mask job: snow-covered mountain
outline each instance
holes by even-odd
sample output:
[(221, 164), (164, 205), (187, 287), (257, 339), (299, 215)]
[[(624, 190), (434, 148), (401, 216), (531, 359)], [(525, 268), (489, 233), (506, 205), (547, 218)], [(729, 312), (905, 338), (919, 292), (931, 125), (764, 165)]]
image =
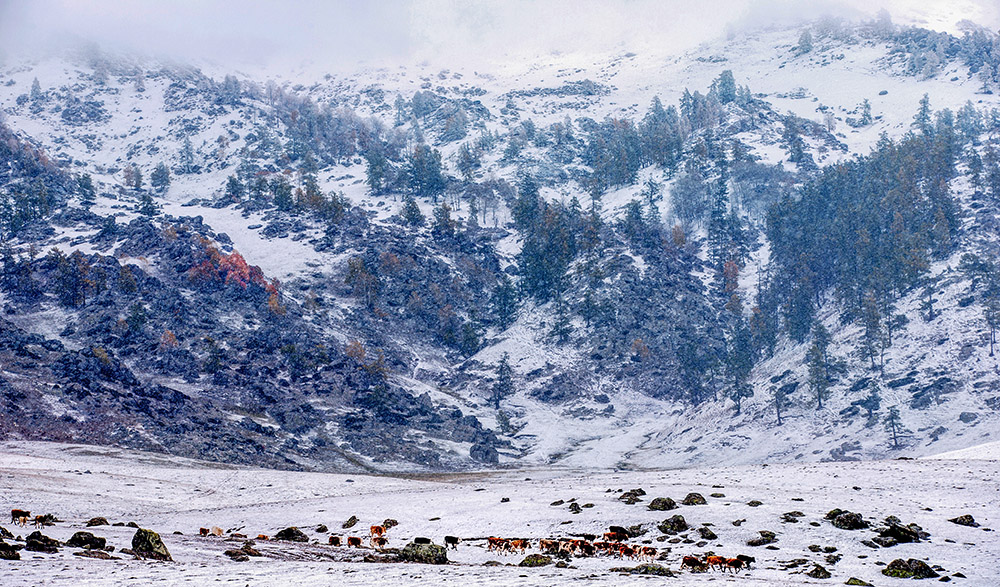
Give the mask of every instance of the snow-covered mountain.
[[(103, 443), (280, 467), (401, 469), (547, 463), (626, 468), (923, 455), (992, 441), (1000, 407), (1000, 368), (989, 343), (986, 298), (971, 280), (967, 254), (995, 263), (997, 202), (973, 175), (971, 152), (989, 169), (997, 124), (998, 36), (968, 24), (963, 38), (878, 21), (856, 24), (826, 19), (805, 26), (742, 32), (683, 54), (548, 55), (482, 71), (428, 63), (364, 69), (353, 74), (239, 73), (133, 58), (93, 50), (6, 64), (0, 70), (0, 101), (7, 144), (5, 247), (0, 388), (5, 436)], [(829, 285), (810, 303), (829, 336), (825, 402), (816, 408), (807, 355), (812, 341), (779, 327), (771, 344), (755, 343), (746, 375), (734, 376), (740, 324), (753, 322), (765, 289), (777, 292), (771, 212), (781, 201), (796, 202), (830, 165), (853, 162), (911, 133), (930, 136), (912, 123), (925, 94), (932, 110), (974, 113), (978, 131), (963, 143), (946, 190), (956, 209), (947, 247), (936, 247), (916, 280), (894, 289), (878, 366), (858, 352), (866, 330)], [(710, 208), (719, 186), (749, 242), (728, 278), (714, 265)], [(664, 145), (649, 145), (658, 121), (653, 99), (664, 107)], [(897, 447), (882, 423), (898, 407)], [(868, 417), (864, 402), (876, 382), (881, 400)], [(504, 360), (513, 368), (509, 389), (499, 374)], [(43, 204), (17, 208), (44, 190)]]

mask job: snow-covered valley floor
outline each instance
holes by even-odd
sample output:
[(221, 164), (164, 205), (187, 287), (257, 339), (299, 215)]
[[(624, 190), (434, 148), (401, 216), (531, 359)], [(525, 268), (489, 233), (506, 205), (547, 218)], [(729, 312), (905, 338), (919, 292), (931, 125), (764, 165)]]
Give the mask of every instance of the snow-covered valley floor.
[[(241, 468), (110, 448), (49, 443), (9, 442), (0, 444), (0, 504), (55, 516), (62, 521), (41, 531), (60, 542), (85, 529), (107, 538), (122, 560), (83, 559), (64, 547), (55, 555), (21, 550), (21, 561), (0, 561), (0, 585), (144, 585), (148, 584), (329, 585), (645, 585), (663, 583), (679, 585), (737, 584), (756, 585), (844, 584), (851, 576), (879, 585), (907, 585), (909, 580), (884, 577), (879, 571), (893, 559), (919, 559), (944, 568), (939, 572), (959, 585), (1000, 585), (1000, 534), (991, 530), (1000, 522), (1000, 463), (994, 446), (937, 459), (766, 465), (650, 471), (523, 470), (453, 475), (398, 477), (288, 472)], [(630, 542), (671, 550), (660, 563), (678, 574), (675, 578), (624, 575), (609, 569), (640, 564), (606, 557), (571, 559), (569, 568), (519, 568), (523, 556), (487, 553), (482, 536), (542, 538), (604, 533), (610, 525), (641, 526), (646, 532)], [(449, 566), (360, 562), (360, 551), (326, 546), (328, 534), (314, 531), (322, 523), (338, 536), (362, 535), (388, 517), (400, 522), (388, 531), (389, 547), (402, 547), (414, 537), (423, 535), (442, 545), (445, 534), (467, 539), (449, 554)], [(875, 526), (891, 514), (930, 533), (930, 540), (874, 550), (860, 543), (877, 535), (873, 530), (841, 530), (823, 518), (834, 507), (860, 513)], [(242, 546), (242, 539), (198, 536), (199, 528), (215, 526), (254, 537), (295, 525), (320, 544), (256, 541), (262, 557), (233, 562), (222, 551)], [(132, 522), (160, 533), (175, 562), (138, 561), (117, 551), (130, 547), (134, 528), (118, 526), (83, 527), (95, 515), (113, 522)], [(680, 570), (681, 556), (710, 552), (731, 557), (739, 553), (755, 556), (757, 566), (736, 576), (712, 572), (697, 574)], [(705, 496), (708, 505), (681, 506), (671, 511), (651, 511), (646, 507), (654, 497), (670, 497), (679, 502), (692, 491)], [(693, 529), (659, 542), (658, 522), (681, 514)], [(763, 529), (778, 535), (772, 548), (746, 546)], [(633, 506), (618, 499), (620, 492), (639, 488), (647, 493)], [(982, 527), (965, 527), (947, 520), (970, 513)], [(707, 526), (719, 537), (699, 547), (698, 527)], [(818, 562), (833, 575), (825, 580), (806, 576)], [(352, 530), (341, 530), (341, 524), (353, 515), (360, 520)], [(782, 522), (783, 513), (801, 511), (797, 523)], [(0, 522), (16, 535), (33, 532), (8, 524)], [(568, 510), (572, 499), (583, 507), (577, 515)], [(505, 566), (482, 566), (493, 559)]]

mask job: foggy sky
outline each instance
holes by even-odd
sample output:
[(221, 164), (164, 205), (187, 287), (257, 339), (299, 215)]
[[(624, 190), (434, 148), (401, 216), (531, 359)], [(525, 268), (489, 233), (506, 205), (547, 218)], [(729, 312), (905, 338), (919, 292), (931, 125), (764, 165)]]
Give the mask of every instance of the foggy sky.
[(103, 48), (185, 60), (206, 60), (240, 66), (305, 60), (348, 69), (361, 61), (426, 60), (445, 63), (473, 59), (485, 60), (511, 58), (519, 54), (542, 54), (562, 52), (659, 49), (682, 50), (722, 35), (730, 24), (759, 26), (779, 22), (786, 24), (827, 14), (870, 18), (880, 8), (888, 8), (896, 22), (914, 22), (937, 28), (952, 28), (956, 21), (965, 17), (996, 30), (1000, 24), (1000, 12), (994, 0), (294, 0), (268, 2), (255, 0), (0, 0), (0, 51), (8, 55), (39, 52), (45, 48), (82, 41), (96, 42)]

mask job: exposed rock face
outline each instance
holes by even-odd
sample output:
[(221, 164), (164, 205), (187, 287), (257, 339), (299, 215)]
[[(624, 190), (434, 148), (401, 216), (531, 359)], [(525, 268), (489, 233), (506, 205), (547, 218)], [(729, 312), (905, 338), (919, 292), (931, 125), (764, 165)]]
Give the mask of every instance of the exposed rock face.
[(15, 550), (13, 546), (4, 542), (0, 541), (0, 560), (20, 560), (20, 554)]
[(289, 527), (278, 532), (274, 537), (277, 540), (283, 540), (297, 542), (308, 542), (308, 537), (300, 530), (296, 527)]
[(400, 554), (400, 558), (404, 561), (427, 564), (448, 564), (447, 551), (445, 547), (434, 544), (418, 544), (415, 542), (411, 542), (404, 547)]
[(132, 550), (134, 554), (140, 558), (168, 561), (173, 560), (168, 550), (157, 533), (151, 530), (139, 528), (136, 532), (132, 539)]

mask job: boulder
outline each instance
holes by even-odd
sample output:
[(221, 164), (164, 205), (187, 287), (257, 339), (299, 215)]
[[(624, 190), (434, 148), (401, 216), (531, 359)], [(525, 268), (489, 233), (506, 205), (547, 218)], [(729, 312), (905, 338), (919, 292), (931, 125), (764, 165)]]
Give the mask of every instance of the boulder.
[(91, 527), (109, 525), (108, 520), (103, 517), (95, 517), (86, 522), (86, 527)]
[(289, 527), (278, 532), (274, 537), (277, 540), (281, 540), (297, 542), (308, 542), (308, 537), (296, 527)]
[(832, 575), (830, 573), (826, 568), (819, 564), (815, 564), (814, 568), (809, 571), (805, 574), (810, 577), (817, 579), (826, 579), (831, 578)]
[(759, 531), (760, 536), (758, 538), (754, 538), (747, 541), (747, 546), (761, 546), (771, 544), (778, 541), (774, 532), (764, 530)]
[(891, 562), (882, 570), (882, 574), (890, 577), (919, 579), (939, 577), (940, 575), (922, 561), (913, 558), (906, 560), (900, 559), (896, 559)]
[(955, 524), (971, 527), (979, 527), (980, 525), (974, 520), (973, 516), (968, 514), (964, 514), (954, 518), (947, 520)]
[(342, 524), (342, 529), (349, 529), (356, 525), (359, 520), (356, 516), (352, 515), (349, 519)]
[(874, 587), (873, 584), (867, 582), (857, 578), (851, 576), (845, 583), (845, 585), (855, 586), (862, 587)]
[(648, 504), (648, 509), (654, 511), (667, 511), (675, 509), (678, 507), (677, 503), (672, 499), (668, 497), (656, 497)]
[(390, 519), (385, 519), (382, 524), (382, 526), (388, 530), (389, 529), (398, 525), (399, 523), (397, 520), (389, 518)]
[(399, 556), (403, 561), (427, 564), (448, 564), (447, 551), (445, 547), (434, 544), (418, 544), (415, 542), (411, 542), (404, 547)]
[(715, 540), (719, 537), (709, 528), (703, 526), (698, 528), (698, 532), (700, 536), (703, 540)]
[(657, 528), (664, 534), (676, 534), (687, 530), (689, 527), (686, 521), (682, 515), (675, 515), (658, 524)]
[(0, 541), (0, 560), (20, 560), (20, 554), (15, 550), (13, 546), (4, 542)]
[(697, 505), (707, 505), (707, 501), (705, 499), (701, 494), (692, 492), (687, 495), (682, 501), (681, 503), (688, 506)]
[(328, 532), (328, 528), (325, 524), (320, 524), (315, 530), (316, 534), (317, 533), (323, 534)]
[(249, 561), (249, 556), (241, 549), (232, 549), (224, 551), (224, 555), (228, 556), (233, 560), (237, 562), (245, 562)]
[(615, 572), (642, 575), (662, 576), (671, 577), (675, 576), (674, 573), (667, 568), (657, 564), (650, 563), (646, 563), (635, 567), (615, 567), (608, 569), (612, 572)]
[(137, 530), (132, 539), (132, 550), (135, 555), (140, 558), (151, 559), (165, 561), (172, 561), (172, 557), (158, 534), (151, 530), (141, 528)]
[(90, 532), (80, 531), (74, 534), (65, 544), (69, 547), (100, 550), (104, 549), (106, 545), (106, 539), (102, 537), (97, 537)]
[(848, 512), (844, 512), (839, 514), (832, 519), (832, 523), (835, 527), (846, 530), (856, 530), (869, 527), (869, 523), (863, 519), (862, 515), (858, 513)]
[(882, 538), (893, 538), (897, 543), (916, 543), (921, 541), (930, 537), (929, 533), (923, 531), (921, 527), (915, 524), (910, 524), (904, 525), (899, 519), (894, 516), (888, 516), (884, 522), (884, 526), (880, 527), (876, 530)]
[(539, 554), (531, 554), (524, 558), (518, 565), (520, 567), (538, 567), (547, 565), (552, 563), (552, 558), (548, 556)]
[(26, 538), (25, 550), (37, 552), (50, 553), (56, 553), (62, 544), (58, 541), (43, 535), (39, 531), (35, 531)]
[(15, 536), (6, 529), (6, 528), (0, 527), (0, 540), (13, 540)]

